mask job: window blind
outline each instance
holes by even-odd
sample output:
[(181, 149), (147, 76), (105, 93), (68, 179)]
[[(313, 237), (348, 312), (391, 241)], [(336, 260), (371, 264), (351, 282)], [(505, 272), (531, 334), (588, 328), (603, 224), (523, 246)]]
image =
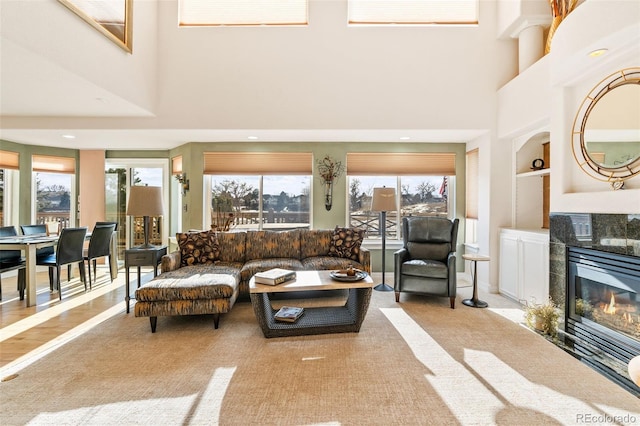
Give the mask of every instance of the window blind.
[(308, 21), (308, 0), (179, 0), (178, 11), (179, 26), (220, 26), (225, 25), (229, 26), (258, 25), (306, 25)]
[(466, 214), (466, 218), (473, 219), (478, 219), (478, 210), (479, 188), (478, 184), (479, 174), (479, 149), (475, 149), (466, 153)]
[(7, 151), (0, 150), (0, 168), (18, 170), (19, 168), (19, 153)]
[(204, 154), (204, 174), (210, 174), (257, 175), (312, 175), (312, 153), (307, 152), (209, 152)]
[(417, 152), (413, 153), (348, 153), (346, 169), (348, 175), (389, 175), (454, 176), (456, 172), (455, 167), (455, 153), (424, 153)]
[(182, 156), (179, 156), (172, 158), (172, 174), (174, 175), (181, 174), (183, 171), (183, 158)]
[(349, 24), (366, 24), (370, 25), (391, 24), (423, 24), (478, 24), (478, 0), (348, 0), (348, 18)]
[(32, 155), (32, 170), (38, 172), (66, 173), (71, 174), (75, 174), (75, 165), (76, 161), (75, 158), (37, 155)]

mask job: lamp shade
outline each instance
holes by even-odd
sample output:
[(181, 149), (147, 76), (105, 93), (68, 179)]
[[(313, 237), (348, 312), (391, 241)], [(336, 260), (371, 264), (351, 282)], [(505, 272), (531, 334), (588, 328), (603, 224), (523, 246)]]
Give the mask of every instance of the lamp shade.
[(164, 215), (163, 201), (162, 196), (162, 188), (153, 186), (132, 186), (130, 189), (130, 194), (127, 209), (127, 215), (134, 216), (160, 216)]
[(380, 187), (382, 188), (374, 188), (371, 210), (374, 211), (392, 211), (396, 210), (396, 203), (395, 188)]

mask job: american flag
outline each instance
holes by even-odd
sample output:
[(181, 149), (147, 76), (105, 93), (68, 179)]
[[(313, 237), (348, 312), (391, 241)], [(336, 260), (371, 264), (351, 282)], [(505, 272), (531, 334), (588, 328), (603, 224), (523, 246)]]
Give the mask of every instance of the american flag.
[(447, 177), (445, 176), (444, 175), (443, 179), (439, 192), (440, 195), (443, 196), (447, 194)]

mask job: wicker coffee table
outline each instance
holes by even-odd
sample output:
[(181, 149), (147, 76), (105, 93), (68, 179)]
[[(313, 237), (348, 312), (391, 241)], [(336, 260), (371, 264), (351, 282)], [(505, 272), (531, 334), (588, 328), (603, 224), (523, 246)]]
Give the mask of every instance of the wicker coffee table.
[[(368, 309), (372, 290), (373, 281), (368, 274), (364, 279), (354, 282), (339, 282), (331, 278), (330, 271), (297, 271), (297, 278), (292, 281), (273, 286), (254, 283), (254, 277), (250, 281), (250, 296), (254, 312), (265, 337), (277, 337), (333, 333), (358, 332)], [(296, 292), (310, 292), (348, 289), (348, 296), (344, 306), (322, 306), (306, 307), (303, 315), (295, 323), (279, 322), (274, 319), (275, 310), (272, 306), (270, 296), (275, 293)]]

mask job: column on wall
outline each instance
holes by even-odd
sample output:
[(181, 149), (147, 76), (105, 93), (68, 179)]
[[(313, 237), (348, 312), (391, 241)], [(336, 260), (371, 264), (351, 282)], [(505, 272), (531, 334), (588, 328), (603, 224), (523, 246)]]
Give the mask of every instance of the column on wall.
[(519, 54), (519, 73), (521, 73), (534, 63), (544, 56), (544, 30), (542, 26), (538, 25), (533, 25), (525, 28), (521, 31), (518, 38)]

